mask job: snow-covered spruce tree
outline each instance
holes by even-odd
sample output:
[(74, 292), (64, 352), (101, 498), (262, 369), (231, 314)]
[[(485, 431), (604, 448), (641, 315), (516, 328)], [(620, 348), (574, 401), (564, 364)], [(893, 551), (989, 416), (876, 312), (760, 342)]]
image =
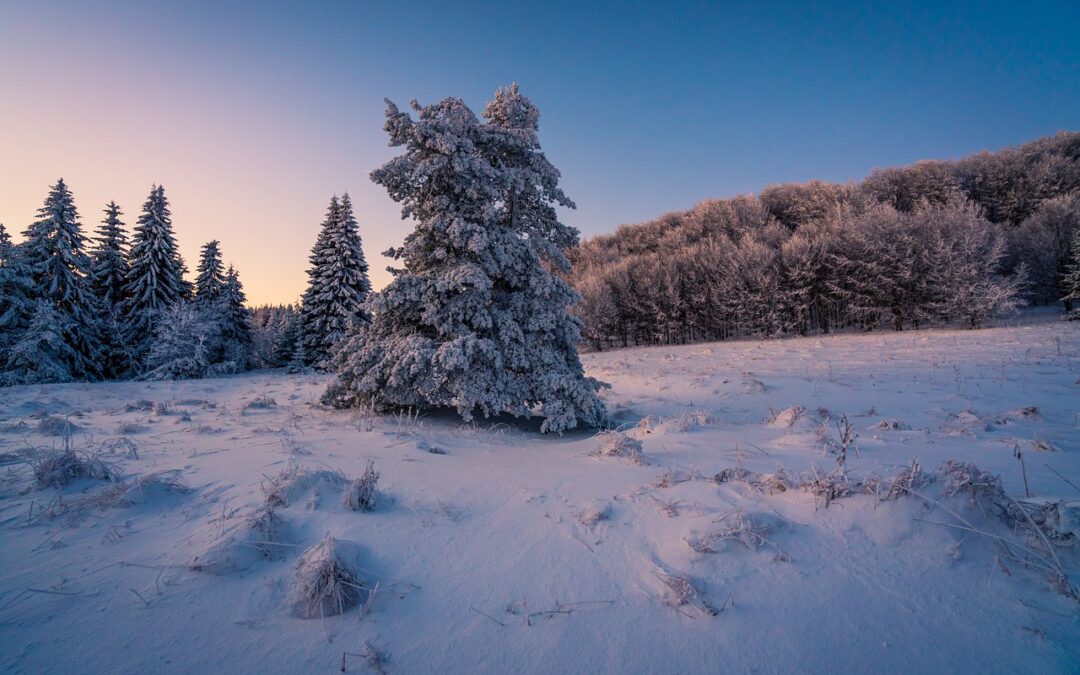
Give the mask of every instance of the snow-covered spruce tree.
[(326, 217), (310, 257), (309, 284), (302, 298), (300, 337), (307, 365), (323, 368), (327, 367), (332, 350), (344, 338), (351, 323), (369, 320), (364, 305), (371, 290), (368, 274), (368, 265), (363, 254), (361, 240), (349, 197), (346, 193), (339, 202), (336, 196), (332, 198)]
[(281, 331), (274, 341), (270, 362), (271, 367), (286, 367), (292, 364), (298, 348), (300, 325), (299, 312), (288, 317)]
[(123, 338), (121, 306), (124, 296), (124, 290), (129, 268), (127, 260), (128, 242), (123, 223), (120, 219), (121, 212), (116, 202), (110, 202), (104, 210), (105, 218), (95, 232), (95, 244), (90, 254), (91, 258), (88, 278), (91, 290), (98, 304), (101, 323), (102, 357), (102, 375), (108, 379), (119, 377), (132, 368), (131, 357)]
[(12, 344), (18, 339), (29, 324), (35, 309), (32, 299), (32, 288), (30, 271), (25, 264), (21, 247), (14, 244), (4, 226), (0, 223), (0, 375), (7, 368), (6, 357)]
[[(72, 194), (61, 178), (51, 189), (38, 213), (38, 219), (25, 230), (22, 256), (31, 278), (33, 298), (51, 304), (59, 318), (60, 337), (69, 349), (60, 350), (59, 356), (65, 360), (70, 374), (62, 379), (98, 379), (101, 375), (102, 350), (98, 309), (87, 278), (91, 262), (85, 251), (86, 240), (83, 234)], [(35, 316), (44, 316), (43, 312), (35, 310)], [(46, 377), (51, 370), (40, 370)]]
[(223, 286), (216, 303), (220, 339), (222, 346), (221, 363), (231, 371), (247, 370), (250, 366), (252, 346), (252, 334), (250, 312), (245, 306), (246, 298), (242, 284), (234, 267), (230, 265), (224, 277)]
[(397, 406), (454, 407), (465, 420), (504, 413), (525, 417), (535, 413), (544, 418), (541, 431), (552, 432), (602, 424), (606, 412), (597, 392), (602, 383), (584, 376), (576, 350), (580, 324), (566, 312), (578, 295), (543, 264), (568, 268), (563, 251), (577, 242), (577, 231), (557, 221), (555, 205), (574, 206), (558, 187), (559, 174), (541, 152), (537, 134), (539, 113), (514, 87), (500, 90), (485, 112), (488, 121), (482, 124), (461, 99), (451, 98), (423, 108), (414, 102), (415, 120), (388, 101), (386, 128), (393, 146), (404, 147), (404, 153), (373, 172), (371, 177), (402, 205), (402, 217), (416, 219), (417, 227), (390, 256), (404, 264), (384, 291), (372, 296), (372, 324), (358, 326), (335, 355), (337, 379), (323, 396), (324, 402), (339, 407), (373, 405), (380, 410)]
[(130, 269), (124, 288), (124, 301), (125, 339), (138, 363), (148, 354), (153, 337), (155, 325), (162, 313), (187, 295), (189, 286), (183, 279), (184, 264), (177, 251), (167, 200), (162, 186), (154, 186), (144, 206), (135, 230), (129, 258)]
[(205, 313), (200, 311), (190, 301), (180, 300), (159, 311), (155, 326), (154, 338), (149, 347), (143, 379), (154, 380), (170, 380), (204, 378), (212, 373), (208, 348), (219, 329), (206, 319)]
[(105, 218), (95, 232), (95, 245), (91, 252), (91, 258), (89, 278), (91, 288), (95, 296), (101, 300), (108, 306), (115, 306), (120, 304), (124, 297), (124, 288), (129, 269), (127, 260), (128, 250), (128, 242), (123, 223), (120, 219), (121, 212), (119, 206), (114, 202), (110, 202), (104, 210)]
[(1071, 246), (1072, 254), (1072, 261), (1068, 268), (1067, 274), (1063, 277), (1062, 286), (1065, 294), (1062, 300), (1069, 307), (1076, 306), (1068, 314), (1069, 320), (1080, 320), (1080, 228), (1073, 235)]
[(206, 308), (216, 304), (225, 286), (224, 268), (218, 240), (212, 240), (203, 245), (197, 270), (197, 275), (194, 286), (194, 297), (197, 306)]
[(81, 358), (67, 339), (73, 330), (69, 315), (63, 313), (51, 300), (39, 299), (33, 304), (33, 312), (28, 324), (6, 352), (6, 360), (0, 380), (4, 384), (30, 384), (48, 382), (67, 382), (73, 379), (72, 364)]

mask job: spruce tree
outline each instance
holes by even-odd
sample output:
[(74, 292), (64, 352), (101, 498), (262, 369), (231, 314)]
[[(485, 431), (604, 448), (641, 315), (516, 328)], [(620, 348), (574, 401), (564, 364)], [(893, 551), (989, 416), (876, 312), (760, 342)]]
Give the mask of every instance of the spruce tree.
[(24, 261), (22, 247), (15, 245), (3, 224), (0, 224), (0, 372), (6, 368), (6, 355), (11, 346), (27, 327), (35, 310), (32, 298), (32, 286), (30, 272)]
[(190, 285), (183, 280), (184, 265), (178, 253), (172, 228), (171, 217), (163, 187), (155, 185), (144, 205), (134, 233), (129, 260), (130, 268), (124, 288), (124, 301), (125, 337), (138, 361), (144, 358), (153, 339), (154, 328), (162, 313), (188, 294)]
[(120, 219), (122, 213), (115, 202), (109, 202), (104, 211), (105, 217), (95, 233), (95, 246), (92, 250), (89, 277), (90, 285), (94, 295), (109, 307), (119, 305), (124, 298), (124, 289), (129, 269), (127, 258), (128, 242), (123, 223)]
[(211, 240), (202, 247), (200, 260), (197, 269), (197, 275), (194, 287), (195, 303), (201, 307), (209, 307), (216, 303), (224, 288), (225, 284), (224, 268), (218, 240)]
[(116, 378), (130, 370), (132, 363), (123, 338), (123, 327), (121, 308), (124, 297), (124, 290), (129, 270), (127, 259), (128, 242), (123, 223), (120, 219), (121, 212), (116, 202), (109, 202), (104, 211), (105, 217), (95, 234), (95, 246), (91, 253), (89, 280), (91, 289), (99, 306), (99, 315), (102, 326), (101, 334), (102, 344), (102, 374), (107, 378)]
[(33, 305), (33, 310), (27, 325), (7, 351), (3, 374), (0, 381), (5, 384), (29, 384), (51, 382), (67, 382), (74, 379), (72, 364), (80, 361), (80, 356), (70, 343), (70, 336), (74, 329), (68, 315), (64, 313), (50, 300), (38, 299)]
[(252, 335), (250, 311), (245, 307), (246, 296), (236, 270), (230, 265), (224, 277), (223, 286), (217, 302), (220, 331), (220, 337), (224, 346), (224, 361), (234, 364), (234, 369), (243, 370), (248, 369), (251, 359)]
[[(91, 262), (85, 251), (86, 240), (82, 232), (72, 194), (61, 178), (51, 189), (38, 213), (38, 219), (24, 231), (23, 258), (31, 277), (33, 298), (51, 305), (59, 319), (60, 337), (67, 347), (60, 352), (69, 370), (69, 379), (98, 379), (101, 375), (101, 345), (98, 309), (87, 278)], [(53, 371), (41, 371), (45, 377)], [(34, 310), (36, 315), (43, 315), (43, 311)]]
[(558, 173), (541, 152), (537, 136), (538, 110), (513, 87), (500, 91), (486, 112), (489, 122), (481, 123), (461, 99), (450, 98), (424, 108), (414, 103), (416, 121), (388, 101), (386, 126), (392, 144), (406, 151), (371, 174), (401, 204), (403, 217), (417, 220), (417, 227), (390, 256), (404, 264), (384, 291), (371, 298), (372, 324), (357, 327), (338, 352), (334, 363), (338, 378), (322, 399), (338, 408), (371, 404), (380, 409), (402, 406), (454, 407), (465, 420), (504, 413), (543, 416), (542, 431), (553, 432), (601, 424), (606, 413), (597, 393), (602, 384), (584, 375), (575, 349), (579, 327), (566, 311), (577, 295), (543, 263), (568, 270), (564, 250), (578, 241), (576, 231), (558, 222), (554, 205), (573, 206), (558, 187)]
[(326, 367), (333, 348), (344, 338), (351, 323), (367, 321), (368, 317), (364, 306), (371, 287), (368, 275), (368, 266), (363, 253), (361, 240), (349, 197), (346, 193), (339, 202), (336, 196), (332, 198), (326, 217), (310, 257), (311, 266), (308, 271), (309, 285), (303, 296), (301, 314), (300, 338), (307, 364), (320, 368)]

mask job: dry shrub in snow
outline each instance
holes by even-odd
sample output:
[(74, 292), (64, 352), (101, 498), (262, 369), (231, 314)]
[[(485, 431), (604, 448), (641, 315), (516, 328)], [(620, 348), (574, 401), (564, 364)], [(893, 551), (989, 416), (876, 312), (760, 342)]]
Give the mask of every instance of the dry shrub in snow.
[(140, 477), (132, 481), (119, 480), (104, 486), (97, 490), (65, 499), (59, 496), (52, 502), (40, 508), (36, 514), (32, 512), (35, 520), (50, 520), (63, 516), (73, 521), (77, 521), (92, 511), (113, 508), (129, 507), (152, 502), (163, 496), (190, 493), (191, 489), (177, 480), (173, 471), (162, 471)]
[(606, 503), (599, 503), (599, 504), (587, 506), (577, 514), (578, 521), (584, 526), (588, 528), (592, 527), (601, 521), (609, 519), (609, 505)]
[(283, 541), (284, 522), (271, 506), (263, 505), (248, 516), (246, 523), (249, 530), (259, 538), (251, 543), (266, 559), (278, 558), (281, 552), (280, 547), (272, 545)]
[(348, 483), (346, 477), (338, 471), (322, 470), (314, 472), (302, 469), (297, 464), (292, 463), (276, 477), (266, 478), (261, 485), (266, 505), (272, 507), (291, 506), (297, 504), (301, 497), (308, 495), (307, 509), (312, 510), (318, 507), (323, 494), (327, 492), (340, 493)]
[(668, 604), (684, 615), (694, 618), (694, 616), (683, 609), (688, 607), (696, 609), (701, 615), (716, 616), (727, 607), (727, 601), (721, 609), (715, 608), (703, 597), (702, 591), (686, 576), (661, 570), (655, 574), (669, 591)]
[(343, 541), (327, 536), (323, 541), (307, 550), (297, 563), (292, 594), (292, 604), (297, 615), (303, 618), (318, 618), (341, 614), (369, 597), (373, 590), (360, 580), (356, 562), (358, 548), (354, 543)]
[(49, 415), (46, 415), (40, 419), (36, 427), (37, 432), (44, 435), (55, 436), (69, 436), (81, 429), (68, 419)]
[(716, 419), (707, 412), (703, 410), (684, 411), (676, 416), (662, 420), (657, 428), (658, 431), (668, 433), (683, 433), (691, 431), (697, 428), (711, 425), (715, 423)]
[(765, 544), (777, 550), (777, 559), (787, 560), (787, 556), (766, 536), (781, 528), (783, 524), (778, 518), (765, 514), (747, 514), (740, 509), (725, 513), (714, 522), (717, 528), (702, 535), (697, 535), (687, 539), (688, 545), (698, 553), (716, 553), (728, 542), (736, 543), (748, 550), (755, 551)]
[(233, 517), (225, 514), (211, 523), (210, 542), (205, 549), (191, 560), (189, 567), (193, 570), (217, 575), (221, 575), (247, 569), (262, 561), (280, 558), (286, 546), (285, 523), (272, 507), (264, 505), (251, 512), (241, 520), (234, 520), (230, 526), (225, 523)]
[(365, 471), (361, 478), (353, 480), (346, 490), (344, 501), (345, 506), (354, 511), (372, 511), (376, 508), (377, 492), (377, 482), (380, 474), (375, 470), (373, 461), (369, 460), (366, 466)]
[(961, 463), (950, 459), (936, 471), (945, 478), (945, 486), (941, 496), (946, 498), (961, 495), (969, 497), (973, 501), (988, 500), (999, 501), (1004, 497), (1004, 490), (999, 476), (981, 470), (973, 463)]
[(243, 412), (250, 410), (263, 410), (273, 408), (277, 406), (276, 400), (266, 395), (262, 395), (248, 402), (243, 407)]
[(781, 470), (771, 474), (759, 474), (739, 467), (725, 469), (714, 475), (713, 480), (718, 483), (723, 483), (735, 481), (746, 483), (763, 494), (772, 494), (781, 493), (798, 485), (797, 481)]
[(648, 464), (647, 459), (644, 455), (641, 442), (617, 431), (606, 431), (599, 436), (604, 439), (599, 448), (593, 451), (592, 455), (598, 457), (613, 457), (626, 459), (636, 464)]
[(30, 461), (36, 484), (39, 488), (62, 487), (80, 478), (99, 480), (107, 480), (113, 476), (109, 467), (94, 456), (79, 454), (67, 447), (62, 450), (47, 451)]
[(142, 399), (144, 400), (139, 400), (134, 403), (125, 406), (125, 412), (149, 412), (153, 410), (155, 406), (153, 401)]

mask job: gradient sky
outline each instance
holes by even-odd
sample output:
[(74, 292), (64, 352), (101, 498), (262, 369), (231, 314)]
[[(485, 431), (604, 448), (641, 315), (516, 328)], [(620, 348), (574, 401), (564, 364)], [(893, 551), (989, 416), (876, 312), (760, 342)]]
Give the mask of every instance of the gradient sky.
[(388, 281), (382, 251), (400, 241), (411, 227), (367, 173), (393, 155), (381, 128), (384, 96), (404, 104), (460, 95), (479, 113), (496, 88), (516, 80), (541, 109), (541, 140), (579, 209), (564, 216), (587, 236), (691, 206), (702, 199), (755, 191), (776, 182), (859, 179), (873, 168), (1005, 147), (1061, 130), (1080, 130), (1080, 2), (882, 3), (874, 10), (858, 4), (749, 2), (671, 3), (261, 2), (0, 2), (0, 221), (17, 233), (30, 223), (50, 184), (62, 175), (72, 187), (87, 231), (94, 229), (108, 200), (118, 200), (132, 226), (153, 182), (165, 184), (183, 254), (193, 268), (200, 245), (210, 238), (220, 238), (226, 261), (236, 263), (252, 304), (295, 301), (305, 285), (307, 257), (331, 194), (351, 192), (376, 288)]

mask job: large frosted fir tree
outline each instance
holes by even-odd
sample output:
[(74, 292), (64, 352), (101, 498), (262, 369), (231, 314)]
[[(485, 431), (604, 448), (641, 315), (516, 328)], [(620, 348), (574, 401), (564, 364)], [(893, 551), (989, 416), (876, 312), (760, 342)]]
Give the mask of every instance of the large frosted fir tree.
[(196, 305), (204, 307), (210, 306), (216, 303), (221, 294), (225, 284), (224, 268), (218, 240), (211, 240), (202, 247), (194, 289)]
[(183, 278), (184, 265), (178, 253), (172, 227), (170, 210), (162, 186), (154, 186), (143, 208), (135, 229), (129, 258), (130, 268), (124, 290), (125, 337), (138, 359), (144, 357), (152, 341), (155, 324), (165, 310), (187, 296), (189, 287)]
[(326, 367), (333, 348), (343, 340), (351, 324), (369, 320), (364, 306), (371, 289), (368, 273), (368, 266), (362, 250), (362, 244), (349, 195), (345, 194), (342, 199), (332, 198), (326, 217), (310, 257), (311, 266), (308, 271), (309, 285), (302, 298), (300, 321), (300, 342), (306, 364), (322, 368)]
[(385, 290), (371, 298), (372, 323), (356, 329), (334, 359), (339, 378), (327, 391), (323, 401), (341, 407), (371, 404), (381, 409), (399, 406), (454, 407), (465, 420), (504, 413), (545, 418), (540, 430), (552, 432), (602, 424), (606, 413), (597, 393), (602, 384), (584, 375), (575, 347), (580, 325), (566, 312), (578, 295), (544, 265), (568, 269), (563, 250), (577, 242), (577, 231), (557, 221), (555, 205), (574, 206), (558, 187), (559, 172), (543, 157), (537, 135), (539, 113), (514, 87), (501, 90), (485, 112), (488, 121), (482, 124), (461, 99), (449, 98), (424, 108), (414, 103), (417, 120), (388, 102), (386, 129), (393, 145), (405, 152), (371, 174), (402, 207), (403, 216), (419, 223), (401, 247), (388, 253), (403, 264)]
[[(55, 313), (57, 334), (65, 347), (58, 352), (70, 375), (62, 379), (95, 379), (101, 376), (101, 347), (98, 309), (87, 278), (91, 262), (85, 251), (86, 240), (82, 232), (72, 194), (61, 178), (51, 189), (38, 213), (38, 219), (25, 230), (22, 257), (31, 278), (33, 298), (41, 305), (35, 312), (38, 318)], [(49, 380), (54, 371), (38, 371)]]
[(95, 232), (95, 245), (91, 253), (90, 271), (88, 276), (91, 290), (99, 305), (99, 316), (101, 321), (102, 357), (102, 374), (108, 378), (119, 377), (132, 367), (130, 357), (123, 338), (123, 326), (121, 308), (129, 268), (127, 260), (128, 244), (119, 206), (111, 201), (104, 210), (105, 217)]

